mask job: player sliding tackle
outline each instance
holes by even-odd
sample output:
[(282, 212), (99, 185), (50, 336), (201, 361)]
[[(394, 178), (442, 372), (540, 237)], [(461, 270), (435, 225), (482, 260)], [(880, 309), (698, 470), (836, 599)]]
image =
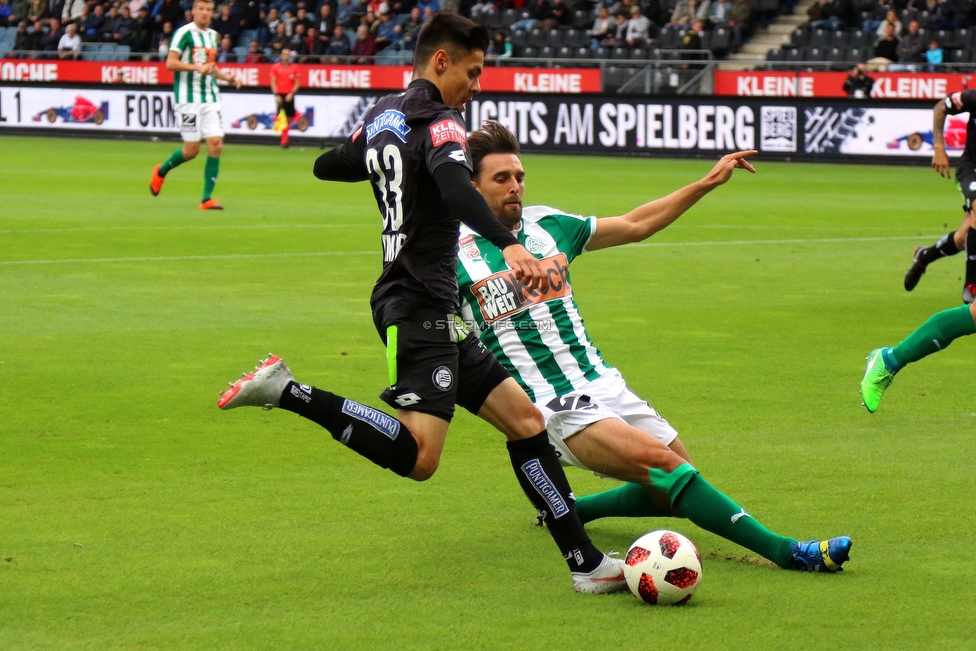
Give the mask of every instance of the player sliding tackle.
[(558, 458), (546, 435), (542, 415), (490, 352), (459, 323), (455, 252), (460, 220), (495, 246), (515, 275), (535, 292), (547, 290), (545, 268), (496, 219), (471, 184), (471, 162), (461, 110), (477, 91), (489, 38), (486, 28), (457, 15), (439, 14), (423, 27), (416, 45), (414, 79), (405, 92), (383, 98), (367, 114), (362, 127), (342, 145), (318, 158), (313, 172), (319, 179), (350, 182), (370, 180), (383, 221), (383, 270), (371, 296), (374, 324), (386, 346), (390, 385), (380, 397), (398, 412), (396, 417), (329, 392), (295, 382), (283, 361), (273, 356), (223, 394), (218, 405), (224, 409), (247, 405), (289, 409), (327, 429), (335, 439), (383, 468), (421, 482), (436, 471), (456, 404), (478, 415), (505, 434), (510, 458), (519, 483), (534, 506), (545, 515), (547, 526), (569, 566), (578, 592), (599, 593), (626, 589), (622, 560), (606, 557), (590, 542), (576, 513), (573, 496)]
[(628, 483), (609, 491), (576, 499), (582, 522), (610, 516), (641, 517), (686, 517), (701, 527), (756, 552), (784, 568), (805, 571), (838, 572), (849, 556), (851, 541), (847, 536), (803, 542), (770, 531), (732, 500), (708, 483), (689, 461), (688, 453), (670, 424), (628, 388), (620, 373), (603, 360), (584, 327), (570, 284), (570, 264), (582, 253), (644, 240), (670, 225), (707, 193), (729, 180), (736, 168), (756, 172), (746, 158), (758, 152), (746, 151), (725, 155), (704, 179), (616, 218), (576, 217), (542, 205), (523, 208), (524, 171), (519, 158), (519, 145), (513, 134), (501, 125), (489, 122), (468, 138), (474, 165), (473, 183), (497, 217), (548, 268), (549, 289), (537, 292), (518, 283), (495, 244), (464, 227), (459, 238), (458, 274), (465, 321), (475, 324), (482, 340), (530, 396), (545, 417), (548, 436), (564, 462)]

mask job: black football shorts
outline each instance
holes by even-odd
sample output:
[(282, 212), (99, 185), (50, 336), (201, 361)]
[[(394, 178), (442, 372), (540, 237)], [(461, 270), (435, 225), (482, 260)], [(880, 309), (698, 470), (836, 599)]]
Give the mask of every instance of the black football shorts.
[(481, 342), (455, 315), (429, 306), (429, 299), (399, 292), (376, 303), (373, 312), (374, 323), (387, 348), (387, 360), (390, 385), (380, 396), (390, 407), (428, 413), (451, 421), (456, 403), (476, 415), (492, 390), (510, 376), (494, 356)]
[(967, 213), (971, 211), (974, 201), (976, 201), (976, 168), (961, 162), (957, 168), (955, 175), (958, 187), (964, 198), (963, 210)]

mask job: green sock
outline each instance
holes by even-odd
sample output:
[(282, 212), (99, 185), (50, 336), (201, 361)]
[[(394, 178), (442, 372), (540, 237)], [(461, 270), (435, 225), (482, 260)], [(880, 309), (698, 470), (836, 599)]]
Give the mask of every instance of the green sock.
[(668, 492), (673, 504), (694, 524), (759, 554), (784, 568), (789, 566), (791, 558), (790, 543), (796, 541), (771, 532), (749, 515), (737, 504), (713, 487), (688, 464), (683, 464), (670, 474), (653, 468), (649, 473), (652, 485)]
[(160, 177), (165, 177), (169, 171), (187, 161), (183, 156), (181, 148), (175, 151), (162, 165), (159, 171)]
[(219, 168), (219, 158), (208, 156), (206, 160), (205, 168), (204, 172), (205, 178), (204, 188), (202, 201), (206, 201), (210, 199), (216, 182)]
[(898, 363), (898, 368), (891, 372), (896, 372), (903, 366), (921, 359), (945, 348), (956, 338), (976, 333), (976, 326), (969, 305), (954, 308), (937, 313), (930, 318), (920, 327), (894, 348), (892, 352)]
[(577, 498), (576, 507), (580, 520), (585, 523), (604, 517), (669, 517), (670, 513), (661, 508), (648, 493), (644, 485), (633, 483), (628, 483), (621, 486), (598, 493)]

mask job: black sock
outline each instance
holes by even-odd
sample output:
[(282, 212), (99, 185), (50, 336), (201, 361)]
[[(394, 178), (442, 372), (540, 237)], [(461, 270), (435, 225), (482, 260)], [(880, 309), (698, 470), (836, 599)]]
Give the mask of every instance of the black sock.
[(280, 407), (313, 421), (328, 430), (335, 439), (374, 463), (404, 477), (408, 476), (416, 464), (418, 453), (417, 443), (410, 431), (399, 421), (386, 413), (313, 387), (290, 381), (280, 399)]
[(970, 228), (967, 233), (965, 241), (966, 257), (967, 257), (966, 264), (965, 285), (976, 284), (976, 229)]
[(923, 248), (919, 255), (919, 261), (926, 265), (940, 258), (954, 255), (959, 253), (959, 249), (954, 242), (955, 230), (944, 236), (931, 247)]
[(603, 555), (592, 543), (586, 534), (575, 509), (575, 500), (565, 474), (546, 433), (545, 431), (531, 438), (508, 442), (507, 446), (515, 473), (524, 492), (543, 518), (550, 533), (573, 572), (590, 572), (602, 562)]

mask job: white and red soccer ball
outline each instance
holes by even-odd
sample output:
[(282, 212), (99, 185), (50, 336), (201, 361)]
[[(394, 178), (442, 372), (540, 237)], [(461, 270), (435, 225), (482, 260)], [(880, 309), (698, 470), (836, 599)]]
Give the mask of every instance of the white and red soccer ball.
[(702, 569), (700, 554), (692, 542), (681, 534), (665, 530), (656, 530), (642, 536), (633, 543), (628, 552), (624, 572), (630, 590), (639, 599), (649, 604), (664, 605), (681, 605), (691, 599), (701, 581)]

